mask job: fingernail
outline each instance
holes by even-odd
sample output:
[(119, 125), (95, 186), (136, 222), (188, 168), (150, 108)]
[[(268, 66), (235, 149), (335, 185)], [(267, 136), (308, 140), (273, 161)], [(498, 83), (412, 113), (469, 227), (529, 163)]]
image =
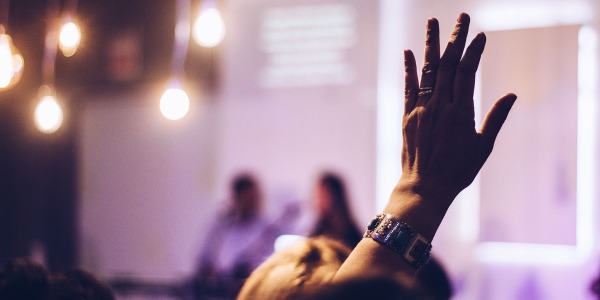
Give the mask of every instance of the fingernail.
[(487, 38), (486, 37), (485, 33), (481, 32), (479, 32), (474, 39), (475, 40), (480, 43), (485, 43)]
[(510, 103), (509, 104), (509, 108), (510, 106), (511, 108), (516, 101), (517, 97), (518, 96), (512, 93), (508, 93), (507, 96), (508, 96), (510, 100), (506, 102)]

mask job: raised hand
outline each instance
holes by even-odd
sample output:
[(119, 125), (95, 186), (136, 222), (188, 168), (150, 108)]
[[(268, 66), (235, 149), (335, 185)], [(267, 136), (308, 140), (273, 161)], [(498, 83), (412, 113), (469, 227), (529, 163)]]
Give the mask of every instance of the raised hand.
[[(459, 192), (471, 184), (491, 152), (496, 138), (516, 98), (515, 94), (508, 94), (498, 99), (487, 114), (479, 131), (475, 129), (475, 118), (473, 98), (476, 73), (487, 38), (480, 32), (465, 49), (470, 18), (464, 12), (458, 18), (454, 31), (444, 52), (440, 58), (439, 27), (436, 19), (428, 19), (425, 55), (425, 59), (420, 82), (418, 76), (415, 58), (410, 50), (405, 51), (405, 110), (403, 121), (402, 175), (382, 213), (409, 225), (427, 241), (431, 242), (450, 205)], [(400, 274), (414, 274), (415, 269), (398, 253), (370, 238), (364, 238), (351, 253), (335, 276), (334, 281), (341, 281), (362, 276), (368, 271), (393, 276)]]
[(409, 50), (405, 50), (405, 109), (403, 120), (402, 176), (397, 186), (399, 190), (407, 189), (428, 199), (444, 202), (432, 204), (447, 209), (456, 195), (471, 183), (492, 151), (494, 142), (516, 98), (515, 94), (508, 94), (498, 99), (488, 113), (480, 130), (475, 129), (473, 96), (475, 84), (475, 76), (486, 42), (486, 36), (482, 33), (478, 33), (464, 52), (470, 19), (468, 15), (463, 13), (459, 16), (453, 33), (443, 54), (440, 59), (439, 25), (436, 19), (428, 19), (425, 55), (425, 60), (420, 83), (418, 77), (414, 54)]

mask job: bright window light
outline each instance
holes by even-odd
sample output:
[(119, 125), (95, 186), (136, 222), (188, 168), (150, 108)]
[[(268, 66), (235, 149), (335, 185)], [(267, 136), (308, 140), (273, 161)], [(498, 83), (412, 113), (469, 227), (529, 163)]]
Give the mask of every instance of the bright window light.
[(525, 1), (508, 5), (505, 2), (499, 1), (497, 2), (491, 2), (478, 9), (475, 14), (478, 18), (473, 18), (481, 29), (486, 30), (500, 30), (517, 29), (539, 27), (545, 27), (570, 24), (580, 24), (594, 20), (594, 10), (584, 3), (578, 3), (574, 1), (567, 1), (555, 3), (549, 5), (543, 2), (536, 3)]
[(402, 86), (398, 86), (398, 82), (402, 82), (402, 73), (397, 72), (397, 66), (402, 64), (401, 56), (397, 54), (402, 52), (401, 41), (398, 37), (397, 28), (402, 28), (401, 19), (396, 17), (396, 12), (405, 10), (403, 1), (383, 0), (380, 4), (380, 9), (378, 67), (377, 96), (377, 134), (376, 141), (377, 145), (376, 190), (376, 210), (381, 212), (389, 198), (390, 193), (401, 174), (401, 165), (399, 153), (402, 147), (401, 117), (403, 112), (403, 107), (398, 99), (403, 99)]
[(597, 177), (594, 170), (595, 162), (595, 110), (595, 100), (597, 96), (595, 85), (598, 79), (596, 54), (597, 50), (597, 33), (592, 29), (584, 26), (579, 33), (578, 92), (577, 143), (577, 212), (576, 245), (540, 244), (487, 242), (478, 244), (476, 251), (478, 260), (489, 263), (518, 264), (569, 265), (584, 263), (593, 253), (595, 235), (594, 218), (594, 183)]

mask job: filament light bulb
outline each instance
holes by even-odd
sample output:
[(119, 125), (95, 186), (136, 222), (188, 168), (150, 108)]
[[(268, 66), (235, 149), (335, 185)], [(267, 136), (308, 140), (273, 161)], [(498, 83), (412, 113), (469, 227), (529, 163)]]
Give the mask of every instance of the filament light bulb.
[(221, 43), (225, 35), (225, 25), (220, 13), (217, 8), (208, 8), (202, 9), (199, 16), (194, 23), (192, 32), (195, 42), (201, 46), (208, 47), (214, 47)]
[(11, 37), (6, 34), (0, 34), (0, 90), (4, 90), (10, 88), (20, 80), (23, 71), (24, 63), (23, 58), (17, 48), (13, 45)]
[(41, 97), (40, 101), (35, 110), (35, 125), (41, 132), (50, 134), (58, 130), (61, 126), (63, 122), (63, 112), (55, 97), (50, 95)]
[(178, 120), (184, 117), (188, 113), (190, 104), (189, 98), (187, 94), (183, 89), (177, 88), (168, 88), (163, 94), (160, 101), (160, 111), (164, 117), (170, 120)]
[(59, 40), (59, 47), (64, 56), (69, 57), (73, 55), (76, 51), (80, 43), (81, 37), (81, 32), (78, 26), (74, 22), (70, 21), (63, 24), (60, 31)]

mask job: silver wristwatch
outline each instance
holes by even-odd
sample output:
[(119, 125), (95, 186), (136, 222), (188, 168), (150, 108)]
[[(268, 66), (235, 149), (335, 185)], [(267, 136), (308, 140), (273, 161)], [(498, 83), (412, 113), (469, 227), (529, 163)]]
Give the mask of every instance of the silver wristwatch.
[(431, 244), (421, 235), (415, 231), (412, 227), (405, 223), (400, 221), (394, 220), (390, 214), (379, 214), (368, 224), (364, 237), (372, 239), (390, 248), (400, 255), (407, 263), (417, 269), (427, 263), (430, 257)]

